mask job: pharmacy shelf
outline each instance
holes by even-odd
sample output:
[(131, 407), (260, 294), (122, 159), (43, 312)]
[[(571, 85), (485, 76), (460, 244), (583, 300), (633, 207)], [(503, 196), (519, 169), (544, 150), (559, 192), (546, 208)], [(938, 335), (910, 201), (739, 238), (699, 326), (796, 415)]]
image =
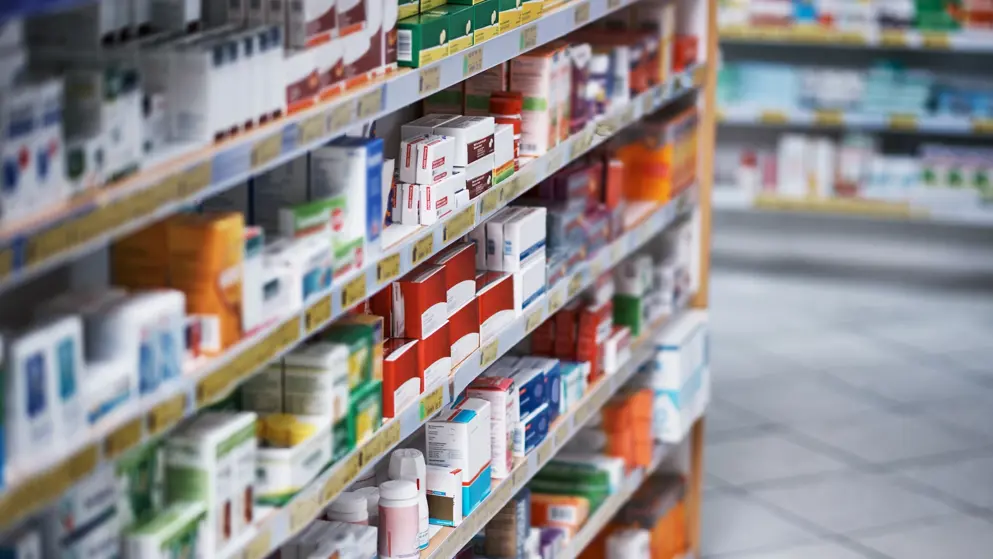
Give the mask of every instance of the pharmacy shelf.
[[(430, 257), (439, 252), (523, 193), (608, 139), (625, 127), (695, 88), (704, 75), (698, 66), (678, 75), (668, 82), (652, 88), (593, 122), (542, 157), (532, 159), (510, 178), (436, 224), (427, 227), (389, 226), (383, 233), (384, 239), (389, 239), (389, 248), (370, 260), (363, 268), (335, 281), (327, 292), (315, 295), (304, 309), (273, 321), (247, 337), (220, 356), (201, 359), (187, 368), (181, 378), (152, 395), (116, 412), (73, 447), (62, 449), (27, 477), (10, 476), (0, 496), (0, 526), (6, 526), (38, 509), (101, 467), (106, 467), (130, 449), (161, 435), (200, 409), (223, 399), (255, 372), (299, 345), (312, 333), (321, 329)], [(470, 368), (456, 378), (469, 378)], [(647, 223), (662, 224), (653, 217)]]
[(640, 367), (655, 355), (656, 347), (651, 341), (661, 333), (669, 321), (663, 318), (633, 342), (630, 356), (616, 373), (602, 378), (587, 393), (577, 406), (560, 417), (550, 428), (546, 439), (533, 451), (523, 458), (516, 460), (513, 470), (507, 478), (493, 481), (490, 494), (457, 528), (442, 528), (432, 527), (432, 538), (428, 548), (421, 553), (421, 559), (451, 559), (509, 502), (512, 497), (525, 487), (528, 483), (585, 424), (635, 373)]
[(43, 214), (0, 226), (0, 292), (75, 259), (176, 212), (187, 205), (212, 196), (312, 150), (356, 127), (369, 123), (491, 67), (507, 61), (539, 45), (550, 42), (630, 4), (636, 0), (575, 0), (547, 13), (536, 20), (507, 31), (483, 43), (419, 69), (403, 69), (347, 94), (216, 145), (151, 162), (140, 173)]
[(790, 46), (802, 45), (889, 49), (948, 51), (978, 53), (993, 53), (993, 33), (986, 31), (974, 31), (964, 30), (951, 32), (890, 29), (859, 31), (843, 31), (815, 25), (761, 26), (730, 25), (720, 28), (720, 38), (723, 43), (764, 44)]
[(29, 17), (43, 13), (66, 9), (96, 1), (94, 0), (0, 0), (0, 25), (15, 19)]
[(918, 221), (970, 227), (993, 227), (993, 208), (987, 209), (979, 206), (954, 208), (927, 205), (944, 198), (939, 191), (935, 196), (920, 195), (905, 199), (825, 198), (813, 197), (805, 198), (784, 196), (772, 193), (750, 194), (732, 185), (716, 185), (712, 194), (713, 208), (723, 212), (744, 212), (753, 211), (809, 213), (851, 218), (886, 219), (900, 221)]
[(370, 440), (356, 449), (301, 490), (285, 507), (260, 510), (262, 519), (251, 532), (222, 552), (219, 557), (262, 558), (275, 551), (317, 517), (319, 513), (362, 473), (370, 468), (399, 443), (412, 435), (501, 356), (506, 354), (543, 322), (592, 285), (600, 274), (614, 267), (662, 231), (687, 209), (694, 206), (697, 193), (695, 186), (666, 205), (638, 205), (628, 210), (625, 217), (635, 225), (622, 236), (593, 255), (565, 277), (559, 280), (530, 308), (491, 339), (484, 340), (479, 348), (453, 369), (449, 382), (422, 396), (418, 402), (404, 410), (399, 417), (385, 423)]
[(722, 125), (821, 128), (840, 128), (901, 133), (920, 133), (946, 135), (993, 136), (993, 119), (946, 116), (930, 116), (894, 113), (890, 114), (872, 114), (827, 110), (814, 110), (762, 108), (746, 106), (725, 106), (719, 108), (718, 121)]

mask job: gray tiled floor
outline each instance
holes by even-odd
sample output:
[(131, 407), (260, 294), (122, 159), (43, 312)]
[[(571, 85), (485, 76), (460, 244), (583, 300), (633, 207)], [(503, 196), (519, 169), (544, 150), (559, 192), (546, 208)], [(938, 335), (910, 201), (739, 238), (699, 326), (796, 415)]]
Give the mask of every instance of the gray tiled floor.
[(734, 271), (714, 268), (711, 289), (713, 404), (708, 412), (702, 555), (709, 559), (919, 559), (988, 557), (993, 546), (993, 293), (962, 293), (846, 279), (838, 280)]

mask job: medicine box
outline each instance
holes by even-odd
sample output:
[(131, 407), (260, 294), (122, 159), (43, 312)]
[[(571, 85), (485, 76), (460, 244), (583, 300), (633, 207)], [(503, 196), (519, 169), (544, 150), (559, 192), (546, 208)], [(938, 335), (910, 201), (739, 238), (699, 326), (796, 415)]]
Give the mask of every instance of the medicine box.
[(418, 365), (417, 369), (420, 375), (420, 392), (429, 392), (447, 381), (452, 369), (451, 348), (448, 323), (444, 322), (441, 326), (421, 339), (417, 347)]
[(522, 11), (521, 7), (522, 5), (522, 0), (499, 0), (499, 33), (505, 33), (521, 25)]
[(398, 19), (404, 19), (416, 15), (420, 12), (422, 3), (418, 0), (398, 0)]
[(494, 377), (479, 377), (469, 384), (466, 392), (468, 397), (485, 400), (490, 403), (491, 431), (492, 478), (501, 479), (509, 476), (513, 466), (513, 448), (512, 433), (515, 423), (514, 413), (518, 406), (514, 381), (508, 378)]
[(374, 295), (370, 301), (372, 312), (383, 317), (386, 322), (389, 336), (422, 339), (441, 326), (446, 320), (448, 315), (444, 272), (444, 268), (439, 266), (423, 265), (403, 279), (393, 283), (389, 288)]
[(453, 527), (460, 525), (463, 517), (462, 473), (461, 469), (428, 465), (426, 469), (426, 489), (429, 512), (429, 520), (430, 524)]
[(45, 518), (48, 529), (47, 533), (54, 541), (61, 542), (68, 538), (76, 537), (89, 530), (117, 505), (117, 500), (120, 496), (116, 479), (112, 468), (102, 468), (90, 477), (85, 479), (60, 497), (52, 509), (52, 513)]
[(511, 275), (497, 272), (487, 272), (476, 278), (477, 298), (479, 306), (480, 337), (481, 346), (498, 333), (517, 316), (514, 307), (514, 283)]
[(170, 505), (147, 521), (127, 530), (124, 535), (123, 549), (125, 557), (148, 559), (170, 559), (174, 557), (192, 557), (208, 554), (201, 546), (201, 535), (209, 526), (205, 526), (206, 510), (203, 503), (194, 502), (178, 502)]
[(419, 340), (392, 338), (384, 341), (383, 372), (383, 417), (388, 418), (394, 417), (407, 406), (415, 401), (420, 393), (421, 375), (418, 374), (418, 361), (417, 346)]
[(391, 213), (391, 219), (394, 224), (411, 225), (417, 226), (420, 222), (420, 198), (421, 192), (418, 184), (398, 182), (396, 186), (396, 192), (393, 198), (393, 205)]
[(476, 293), (475, 280), (475, 244), (467, 242), (458, 242), (448, 247), (430, 259), (430, 264), (444, 267), (444, 275), (446, 287), (446, 299), (448, 312), (450, 316), (458, 309), (474, 298)]
[(494, 156), (493, 183), (498, 184), (512, 176), (515, 171), (514, 142), (513, 126), (508, 124), (501, 124), (496, 126), (494, 137)]
[(532, 451), (546, 439), (550, 423), (548, 419), (548, 403), (542, 403), (539, 407), (535, 409), (528, 414), (524, 415), (522, 406), (522, 428), (518, 435), (522, 438), (520, 442), (515, 441), (515, 451), (518, 456), (524, 456)]
[(439, 60), (448, 55), (448, 31), (449, 19), (447, 14), (437, 12), (433, 10), (403, 19), (397, 22), (398, 31), (397, 36), (398, 43), (397, 52), (398, 65), (402, 67), (420, 67)]
[[(542, 269), (544, 269), (546, 232), (546, 209), (542, 207), (522, 208), (503, 222), (502, 265), (501, 271), (515, 272), (523, 269), (529, 259), (539, 259), (543, 262)], [(544, 279), (544, 271), (541, 278)]]
[(287, 448), (271, 447), (258, 448), (255, 468), (256, 472), (255, 498), (260, 503), (272, 506), (282, 506), (308, 483), (316, 477), (332, 459), (332, 418), (328, 415), (315, 416), (297, 415), (295, 421), (306, 425), (310, 435), (304, 440)]
[[(327, 417), (330, 422), (336, 422), (346, 417), (349, 398), (349, 379), (348, 374), (349, 348), (344, 344), (315, 341), (298, 348), (286, 355), (282, 361), (281, 381), (283, 405), (283, 411), (289, 414)], [(274, 384), (272, 380), (267, 384)]]
[(336, 4), (335, 0), (301, 0), (287, 2), (285, 19), (287, 42), (288, 47), (300, 49), (317, 46), (330, 41), (338, 35)]
[(474, 36), (474, 43), (477, 44), (490, 39), (496, 36), (500, 33), (500, 21), (499, 17), (500, 7), (500, 0), (484, 0), (474, 3), (473, 8)]
[(422, 9), (422, 13), (437, 14), (444, 14), (447, 19), (447, 30), (448, 52), (449, 56), (465, 50), (473, 45), (473, 7), (450, 4), (445, 4), (426, 12)]
[(451, 176), (455, 144), (454, 139), (445, 136), (425, 134), (402, 139), (400, 149), (400, 162), (399, 177), (402, 182), (429, 185)]
[(452, 213), (456, 208), (455, 196), (457, 191), (462, 189), (464, 182), (461, 174), (452, 174), (434, 183), (417, 185), (419, 192), (419, 207), (418, 212), (419, 220), (422, 225), (432, 225)]
[(536, 303), (540, 301), (546, 290), (546, 270), (544, 253), (534, 257), (529, 258), (518, 271), (513, 272), (514, 292), (514, 302), (515, 312), (519, 314), (527, 311)]
[(428, 114), (410, 122), (401, 125), (401, 139), (405, 139), (422, 135), (435, 135), (435, 129), (451, 121), (458, 119), (460, 115), (446, 114)]
[(518, 368), (512, 377), (519, 391), (519, 407), (521, 416), (528, 416), (543, 405), (548, 402), (547, 379), (544, 368), (537, 367)]
[(427, 465), (461, 470), (462, 480), (462, 516), (466, 517), (489, 495), (491, 487), (490, 420), (491, 407), (488, 401), (469, 397), (456, 408), (449, 408), (441, 412), (440, 419), (428, 422), (426, 427)]
[(534, 368), (539, 368), (545, 373), (545, 383), (547, 398), (550, 407), (549, 412), (549, 421), (553, 421), (558, 417), (561, 406), (562, 392), (562, 385), (561, 368), (559, 359), (539, 357), (522, 357), (518, 365), (519, 369)]
[(479, 311), (478, 302), (474, 297), (449, 316), (449, 335), (451, 347), (451, 360), (453, 368), (457, 367), (479, 347)]
[(654, 431), (659, 441), (671, 443), (682, 439), (709, 400), (709, 343), (707, 327), (707, 316), (705, 312), (694, 311), (681, 316), (656, 340), (655, 345), (658, 352), (653, 362), (647, 367), (648, 371), (644, 380), (645, 385), (655, 391)]
[(366, 6), (365, 0), (335, 0), (335, 4), (338, 34), (339, 37), (344, 37), (351, 34), (360, 32), (365, 29), (367, 17)]
[(487, 116), (464, 116), (435, 127), (435, 133), (454, 137), (455, 143), (455, 149), (453, 165), (457, 167), (467, 167), (488, 155), (492, 155), (494, 150), (494, 141), (493, 137), (495, 130), (494, 118)]

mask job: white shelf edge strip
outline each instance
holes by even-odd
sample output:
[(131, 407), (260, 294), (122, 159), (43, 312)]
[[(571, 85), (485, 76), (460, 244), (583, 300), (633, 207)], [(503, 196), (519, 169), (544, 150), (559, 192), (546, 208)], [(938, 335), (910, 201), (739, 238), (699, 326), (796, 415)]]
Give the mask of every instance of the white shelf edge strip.
[(964, 30), (954, 31), (927, 31), (907, 29), (882, 29), (863, 31), (813, 28), (800, 25), (782, 27), (729, 25), (718, 30), (721, 42), (786, 46), (795, 46), (900, 49), (986, 53), (993, 52), (993, 32)]
[[(290, 116), (216, 146), (205, 147), (198, 153), (187, 153), (160, 163), (153, 162), (149, 168), (97, 194), (97, 198), (78, 207), (57, 208), (45, 214), (0, 227), (0, 292), (106, 245), (110, 242), (175, 213), (188, 204), (212, 196), (301, 155), (358, 126), (364, 125), (538, 46), (548, 43), (630, 4), (637, 0), (580, 0), (570, 2), (525, 25), (510, 30), (461, 53), (455, 54), (422, 68), (404, 69), (342, 97)], [(134, 200), (129, 209), (98, 218), (93, 217), (108, 206)], [(120, 219), (120, 213), (133, 217), (119, 224), (109, 220)], [(90, 218), (86, 225), (72, 228), (68, 225)], [(50, 231), (52, 235), (43, 242), (39, 239)]]

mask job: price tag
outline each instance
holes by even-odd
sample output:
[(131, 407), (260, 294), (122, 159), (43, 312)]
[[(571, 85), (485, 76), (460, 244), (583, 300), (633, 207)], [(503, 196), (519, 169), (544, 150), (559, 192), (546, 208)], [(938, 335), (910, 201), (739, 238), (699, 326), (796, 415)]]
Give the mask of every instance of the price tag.
[(142, 422), (140, 418), (133, 420), (112, 432), (107, 438), (104, 443), (104, 455), (109, 459), (116, 458), (140, 442), (142, 434)]
[(419, 92), (422, 97), (435, 92), (440, 88), (440, 65), (437, 65), (421, 70), (419, 74)]
[(526, 320), (526, 335), (534, 331), (543, 321), (544, 316), (543, 314), (543, 310), (540, 306), (528, 316)]
[(423, 238), (417, 241), (413, 246), (411, 259), (413, 267), (415, 266), (428, 257), (433, 254), (434, 250), (433, 244), (434, 234), (430, 233)]
[(323, 138), (326, 134), (327, 119), (326, 114), (322, 112), (316, 115), (312, 116), (300, 123), (298, 130), (298, 136), (297, 147), (304, 146)]
[(593, 132), (592, 128), (584, 128), (572, 141), (570, 145), (570, 159), (574, 160), (577, 159), (591, 147)]
[(603, 253), (598, 253), (591, 263), (591, 268), (593, 279), (595, 280), (600, 277), (603, 272), (603, 265), (601, 261), (601, 254)]
[(584, 2), (578, 5), (577, 5), (574, 11), (574, 24), (578, 27), (584, 25), (590, 21), (590, 6), (588, 2)]
[(180, 176), (179, 191), (181, 197), (186, 198), (197, 194), (205, 189), (210, 185), (212, 173), (212, 166), (211, 162), (203, 162), (187, 170)]
[(561, 425), (557, 427), (554, 436), (554, 440), (556, 448), (561, 448), (568, 442), (570, 434), (570, 429), (567, 421), (563, 421)]
[(483, 55), (482, 46), (469, 51), (464, 55), (463, 72), (463, 77), (465, 78), (483, 70)]
[(444, 386), (439, 386), (421, 399), (420, 406), (420, 421), (423, 422), (428, 418), (432, 416), (442, 408), (444, 397)]
[(463, 235), (475, 226), (475, 207), (470, 205), (456, 215), (445, 224), (443, 234), (443, 242), (446, 244)]
[(539, 447), (537, 450), (537, 454), (538, 466), (541, 467), (545, 465), (555, 454), (554, 440), (550, 439), (546, 439)]
[(814, 112), (814, 121), (816, 125), (835, 127), (843, 126), (844, 122), (843, 113), (838, 110), (818, 110)]
[(705, 64), (701, 64), (694, 69), (692, 73), (692, 79), (694, 87), (698, 88), (703, 87), (707, 74), (707, 67)]
[(350, 484), (359, 474), (361, 470), (361, 463), (359, 453), (353, 453), (348, 457), (326, 481), (321, 491), (321, 503), (328, 504)]
[(768, 124), (779, 125), (786, 124), (789, 120), (788, 116), (783, 111), (773, 110), (765, 110), (760, 113), (758, 119), (761, 123)]
[(341, 295), (342, 309), (344, 310), (361, 301), (366, 298), (366, 278), (364, 273), (358, 276), (343, 287)]
[(328, 125), (327, 127), (330, 132), (336, 132), (350, 125), (353, 121), (355, 117), (354, 105), (349, 102), (345, 102), (332, 109), (328, 114)]
[(907, 114), (891, 114), (888, 119), (888, 124), (891, 129), (898, 130), (915, 130), (917, 127), (917, 118), (915, 115)]
[(553, 313), (561, 309), (564, 305), (565, 301), (565, 297), (564, 290), (560, 289), (556, 289), (550, 296), (549, 309), (550, 313)]
[[(993, 134), (993, 119), (981, 118), (976, 118), (971, 121), (973, 132), (977, 134)], [(0, 273), (0, 277), (2, 277), (2, 273)]]
[(582, 277), (580, 273), (575, 273), (571, 279), (568, 285), (568, 299), (572, 299), (576, 297), (582, 290)]
[(949, 35), (942, 33), (924, 33), (922, 36), (922, 46), (927, 49), (944, 50), (948, 50), (950, 47)]
[(5, 248), (0, 251), (0, 281), (4, 280), (10, 275), (13, 270), (13, 250), (10, 248)]
[(537, 46), (538, 37), (537, 30), (537, 24), (533, 24), (522, 29), (520, 36), (520, 52), (524, 52), (534, 48)]
[(549, 158), (547, 168), (550, 175), (562, 168), (564, 164), (564, 152), (560, 149), (554, 149), (548, 156)]
[(304, 317), (304, 326), (307, 335), (311, 334), (331, 320), (332, 310), (332, 304), (331, 295), (329, 294), (321, 298), (306, 309)]
[(300, 531), (314, 520), (318, 514), (319, 506), (314, 496), (299, 495), (289, 504), (290, 524), (290, 530), (294, 533)]
[[(498, 187), (491, 189), (483, 195), (481, 202), (481, 214), (487, 214), (496, 210), (500, 203), (504, 188)], [(513, 180), (506, 184), (514, 184)]]
[(881, 45), (889, 47), (905, 47), (907, 44), (907, 40), (906, 36), (902, 31), (896, 30), (883, 30), (879, 39)]
[(176, 424), (185, 416), (185, 412), (187, 405), (187, 394), (178, 394), (173, 397), (155, 406), (147, 415), (147, 429), (150, 436), (158, 435)]
[(400, 421), (392, 421), (386, 428), (380, 429), (378, 433), (365, 445), (359, 450), (360, 464), (363, 466), (368, 465), (384, 453), (391, 447), (399, 442), (400, 438)]
[(271, 162), (282, 153), (282, 137), (281, 133), (275, 133), (254, 143), (251, 152), (251, 168), (255, 170)]
[(98, 460), (97, 445), (90, 445), (57, 466), (38, 476), (5, 491), (0, 499), (0, 524), (8, 526), (18, 519), (67, 491), (73, 485), (94, 471)]
[(358, 102), (358, 119), (364, 119), (371, 118), (382, 110), (383, 94), (383, 87), (377, 87), (376, 89), (363, 95)]
[(377, 283), (381, 285), (394, 279), (399, 276), (400, 270), (400, 255), (397, 253), (382, 259), (377, 266)]
[(271, 531), (265, 526), (261, 526), (260, 531), (252, 540), (245, 549), (241, 559), (265, 559), (269, 554), (271, 547)]
[(526, 460), (521, 466), (514, 471), (512, 481), (513, 479), (513, 485), (516, 491), (523, 489), (530, 480), (531, 476)]
[(481, 368), (484, 369), (494, 362), (495, 362), (499, 355), (498, 348), (499, 350), (498, 339), (495, 339), (482, 347), (480, 360)]
[(621, 0), (607, 0), (607, 9), (611, 11), (614, 10), (618, 9), (621, 5)]

